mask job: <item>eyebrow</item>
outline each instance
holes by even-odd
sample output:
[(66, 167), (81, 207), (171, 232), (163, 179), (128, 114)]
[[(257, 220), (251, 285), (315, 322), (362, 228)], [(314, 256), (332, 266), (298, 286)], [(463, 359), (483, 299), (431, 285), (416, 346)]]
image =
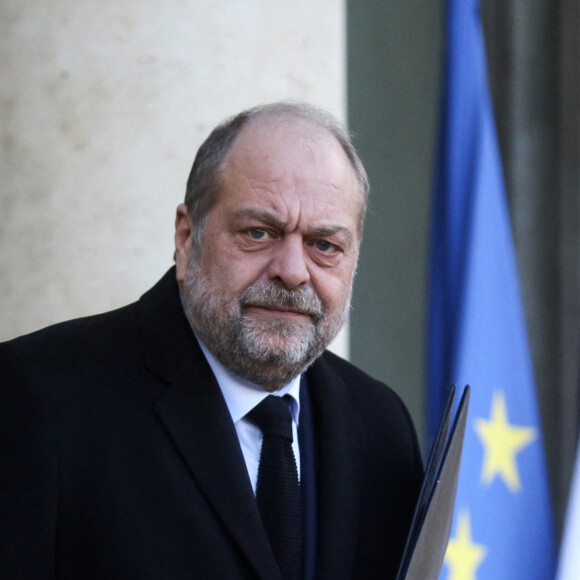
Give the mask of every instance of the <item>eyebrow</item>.
[[(283, 230), (285, 226), (284, 222), (272, 213), (258, 208), (244, 208), (233, 211), (234, 217), (249, 218), (253, 218), (267, 225), (278, 229)], [(345, 240), (348, 244), (352, 244), (353, 240), (353, 235), (347, 227), (336, 224), (320, 225), (307, 232), (307, 236), (314, 236), (327, 237), (335, 235), (340, 235), (344, 236)]]
[(352, 244), (353, 238), (352, 234), (346, 227), (338, 225), (330, 225), (314, 228), (308, 235), (319, 237), (330, 237), (334, 235), (342, 235), (344, 238), (346, 243), (350, 245)]

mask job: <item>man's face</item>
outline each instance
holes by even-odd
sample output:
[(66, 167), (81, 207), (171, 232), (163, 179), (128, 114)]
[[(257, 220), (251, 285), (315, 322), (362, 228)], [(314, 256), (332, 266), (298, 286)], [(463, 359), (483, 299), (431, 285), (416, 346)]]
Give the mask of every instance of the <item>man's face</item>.
[(361, 205), (355, 173), (336, 139), (322, 128), (302, 119), (267, 118), (254, 120), (242, 130), (225, 159), (222, 176), (223, 190), (208, 217), (201, 248), (192, 247), (192, 226), (184, 206), (179, 206), (176, 224), (177, 274), (187, 315), (194, 329), (218, 359), (231, 370), (271, 391), (279, 389), (308, 366), (332, 340), (342, 325), (349, 309), (352, 283), (359, 247), (358, 217)]

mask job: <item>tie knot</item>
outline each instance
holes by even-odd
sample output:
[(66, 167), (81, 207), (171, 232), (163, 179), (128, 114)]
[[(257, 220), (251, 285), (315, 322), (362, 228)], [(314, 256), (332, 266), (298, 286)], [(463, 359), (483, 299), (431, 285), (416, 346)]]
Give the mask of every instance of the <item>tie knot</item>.
[(247, 414), (247, 418), (254, 424), (260, 428), (264, 436), (282, 437), (292, 441), (292, 415), (288, 404), (290, 398), (288, 395), (281, 397), (270, 395)]

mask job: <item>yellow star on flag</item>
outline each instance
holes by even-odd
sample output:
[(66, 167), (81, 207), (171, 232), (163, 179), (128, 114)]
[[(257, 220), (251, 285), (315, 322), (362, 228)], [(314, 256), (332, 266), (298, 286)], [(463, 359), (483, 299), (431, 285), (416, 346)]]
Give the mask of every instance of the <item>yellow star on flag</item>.
[(451, 538), (448, 544), (444, 560), (449, 569), (447, 580), (476, 580), (477, 569), (485, 558), (487, 553), (486, 547), (473, 543), (472, 538), (470, 519), (469, 512), (463, 509), (458, 517), (455, 537)]
[(490, 485), (496, 477), (500, 477), (512, 493), (516, 493), (521, 489), (521, 485), (515, 455), (537, 438), (537, 430), (532, 427), (513, 426), (509, 422), (504, 392), (494, 392), (491, 411), (491, 416), (489, 420), (479, 419), (475, 421), (475, 429), (484, 448), (484, 461), (481, 478), (486, 485)]

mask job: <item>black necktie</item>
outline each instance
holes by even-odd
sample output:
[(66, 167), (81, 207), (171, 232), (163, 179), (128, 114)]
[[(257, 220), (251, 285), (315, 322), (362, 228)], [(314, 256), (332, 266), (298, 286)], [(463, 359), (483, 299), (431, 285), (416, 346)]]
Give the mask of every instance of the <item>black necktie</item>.
[(302, 573), (302, 554), (303, 536), (301, 496), (295, 459), (292, 449), (292, 417), (288, 403), (289, 395), (284, 398), (270, 395), (252, 410), (247, 416), (249, 420), (260, 428), (263, 434), (263, 440), (259, 466), (256, 496), (263, 523), (270, 541), (283, 578), (300, 580)]

